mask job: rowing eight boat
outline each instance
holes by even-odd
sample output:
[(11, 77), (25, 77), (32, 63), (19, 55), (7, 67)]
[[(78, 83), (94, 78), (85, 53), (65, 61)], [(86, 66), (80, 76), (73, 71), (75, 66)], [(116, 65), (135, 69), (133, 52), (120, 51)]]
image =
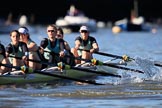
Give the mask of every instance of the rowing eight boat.
[[(54, 75), (58, 75), (72, 78), (83, 79), (90, 79), (94, 78), (99, 75), (98, 74), (91, 72), (87, 72), (81, 69), (95, 70), (96, 72), (100, 70), (103, 67), (101, 66), (79, 66), (79, 70), (77, 69), (70, 69), (66, 70), (66, 69), (62, 71), (56, 69), (56, 67), (53, 67), (41, 70), (40, 72), (53, 74), (50, 76), (51, 75), (43, 75), (39, 73), (34, 73), (28, 74), (22, 75), (24, 74), (19, 74), (22, 72), (20, 71), (9, 72), (5, 74), (0, 76), (0, 85), (13, 84), (21, 84), (32, 83), (45, 82), (49, 82), (56, 81), (61, 79), (61, 77), (55, 76), (57, 77), (51, 76)], [(117, 69), (111, 68), (112, 67), (107, 67), (107, 72), (105, 73), (116, 73)]]

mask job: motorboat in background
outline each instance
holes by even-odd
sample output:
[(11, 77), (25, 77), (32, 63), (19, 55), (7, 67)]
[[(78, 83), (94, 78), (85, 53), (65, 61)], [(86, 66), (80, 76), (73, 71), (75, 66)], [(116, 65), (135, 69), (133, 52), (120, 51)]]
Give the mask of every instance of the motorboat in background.
[(144, 22), (144, 18), (140, 16), (141, 17), (135, 18), (131, 21), (129, 21), (129, 20), (125, 18), (121, 20), (119, 20), (114, 23), (114, 27), (118, 27), (122, 30), (120, 31), (150, 31), (150, 29), (151, 29), (149, 25), (148, 25)]
[(71, 5), (69, 11), (68, 9), (67, 14), (66, 16), (62, 18), (58, 18), (55, 23), (57, 26), (62, 27), (65, 32), (79, 32), (79, 30), (80, 26), (84, 25), (88, 27), (91, 33), (92, 32), (96, 32), (97, 28), (97, 23), (95, 19), (92, 19), (86, 16), (85, 15), (82, 11), (77, 10), (74, 5)]
[(147, 24), (146, 24), (145, 20), (143, 16), (139, 16), (138, 13), (138, 4), (137, 0), (134, 0), (134, 9), (131, 10), (130, 19), (126, 18), (119, 20), (115, 22), (113, 27), (112, 30), (115, 34), (116, 33), (123, 31), (149, 31), (151, 30), (151, 26)]

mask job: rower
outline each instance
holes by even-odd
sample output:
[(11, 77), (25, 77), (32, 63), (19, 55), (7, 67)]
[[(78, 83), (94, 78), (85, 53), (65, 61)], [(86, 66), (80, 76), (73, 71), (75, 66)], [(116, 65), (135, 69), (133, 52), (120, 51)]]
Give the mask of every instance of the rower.
[(57, 66), (57, 63), (61, 61), (60, 58), (60, 57), (64, 57), (65, 56), (64, 47), (63, 43), (61, 39), (56, 38), (57, 32), (57, 27), (53, 24), (51, 24), (47, 26), (47, 32), (48, 38), (45, 38), (41, 41), (40, 46), (41, 49), (43, 53), (43, 57), (44, 56), (46, 60), (48, 60), (49, 63), (52, 63)]
[[(9, 66), (10, 63), (7, 57), (6, 56), (5, 52), (6, 52), (4, 45), (0, 43), (0, 64), (8, 64)], [(0, 75), (1, 75), (6, 72), (10, 71), (11, 69), (5, 66), (0, 65)]]
[(68, 42), (64, 40), (64, 33), (62, 28), (60, 27), (58, 27), (57, 30), (57, 34), (56, 38), (60, 39), (61, 40), (62, 40), (64, 48), (65, 56), (67, 57), (61, 58), (63, 60), (60, 60), (66, 64), (70, 64), (68, 65), (73, 66), (75, 65), (75, 61), (74, 56), (71, 52), (71, 50), (70, 46)]
[[(28, 49), (29, 51), (29, 55), (28, 66), (33, 69), (35, 70), (36, 69), (41, 69), (42, 67), (42, 65), (39, 61), (41, 61), (41, 56), (39, 51), (39, 47), (30, 37), (29, 31), (27, 27), (23, 26), (18, 29), (18, 30), (20, 34), (20, 41), (21, 41), (27, 44)], [(32, 60), (38, 61), (39, 62), (33, 62)]]
[[(71, 49), (71, 51), (75, 57), (81, 57), (83, 59), (89, 59), (89, 60), (93, 58), (92, 54), (95, 52), (99, 51), (99, 47), (97, 42), (95, 38), (89, 35), (90, 34), (89, 30), (87, 26), (81, 26), (79, 31), (81, 36), (78, 36), (75, 40), (75, 47)], [(85, 61), (76, 60), (76, 62), (75, 60), (76, 64), (85, 63)]]
[[(12, 30), (10, 33), (11, 42), (7, 45), (6, 50), (6, 56), (9, 57), (9, 60), (12, 65), (13, 66), (22, 66), (27, 65), (27, 60), (29, 53), (26, 43), (19, 41), (20, 39), (20, 32), (19, 34), (18, 30)], [(13, 68), (12, 68), (12, 70), (16, 70)], [(22, 59), (17, 59), (20, 58)]]

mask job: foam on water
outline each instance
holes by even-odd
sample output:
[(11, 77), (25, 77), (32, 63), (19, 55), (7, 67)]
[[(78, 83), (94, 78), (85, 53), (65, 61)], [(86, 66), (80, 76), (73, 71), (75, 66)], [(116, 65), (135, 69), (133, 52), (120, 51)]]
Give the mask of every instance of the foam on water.
[(159, 68), (154, 65), (154, 61), (150, 60), (146, 58), (137, 57), (136, 56), (135, 61), (142, 70), (144, 71), (147, 78), (147, 79), (152, 80), (160, 80), (162, 75), (162, 73)]

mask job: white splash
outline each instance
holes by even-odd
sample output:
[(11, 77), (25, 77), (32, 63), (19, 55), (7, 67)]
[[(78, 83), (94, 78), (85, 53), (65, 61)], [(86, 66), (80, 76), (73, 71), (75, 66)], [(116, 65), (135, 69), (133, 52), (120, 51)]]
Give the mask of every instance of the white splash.
[(158, 78), (157, 76), (161, 76), (162, 74), (159, 68), (157, 67), (155, 67), (154, 62), (154, 61), (144, 58), (137, 57), (136, 56), (135, 61), (138, 65), (145, 73), (145, 74), (149, 80), (153, 80), (158, 79), (161, 77)]

